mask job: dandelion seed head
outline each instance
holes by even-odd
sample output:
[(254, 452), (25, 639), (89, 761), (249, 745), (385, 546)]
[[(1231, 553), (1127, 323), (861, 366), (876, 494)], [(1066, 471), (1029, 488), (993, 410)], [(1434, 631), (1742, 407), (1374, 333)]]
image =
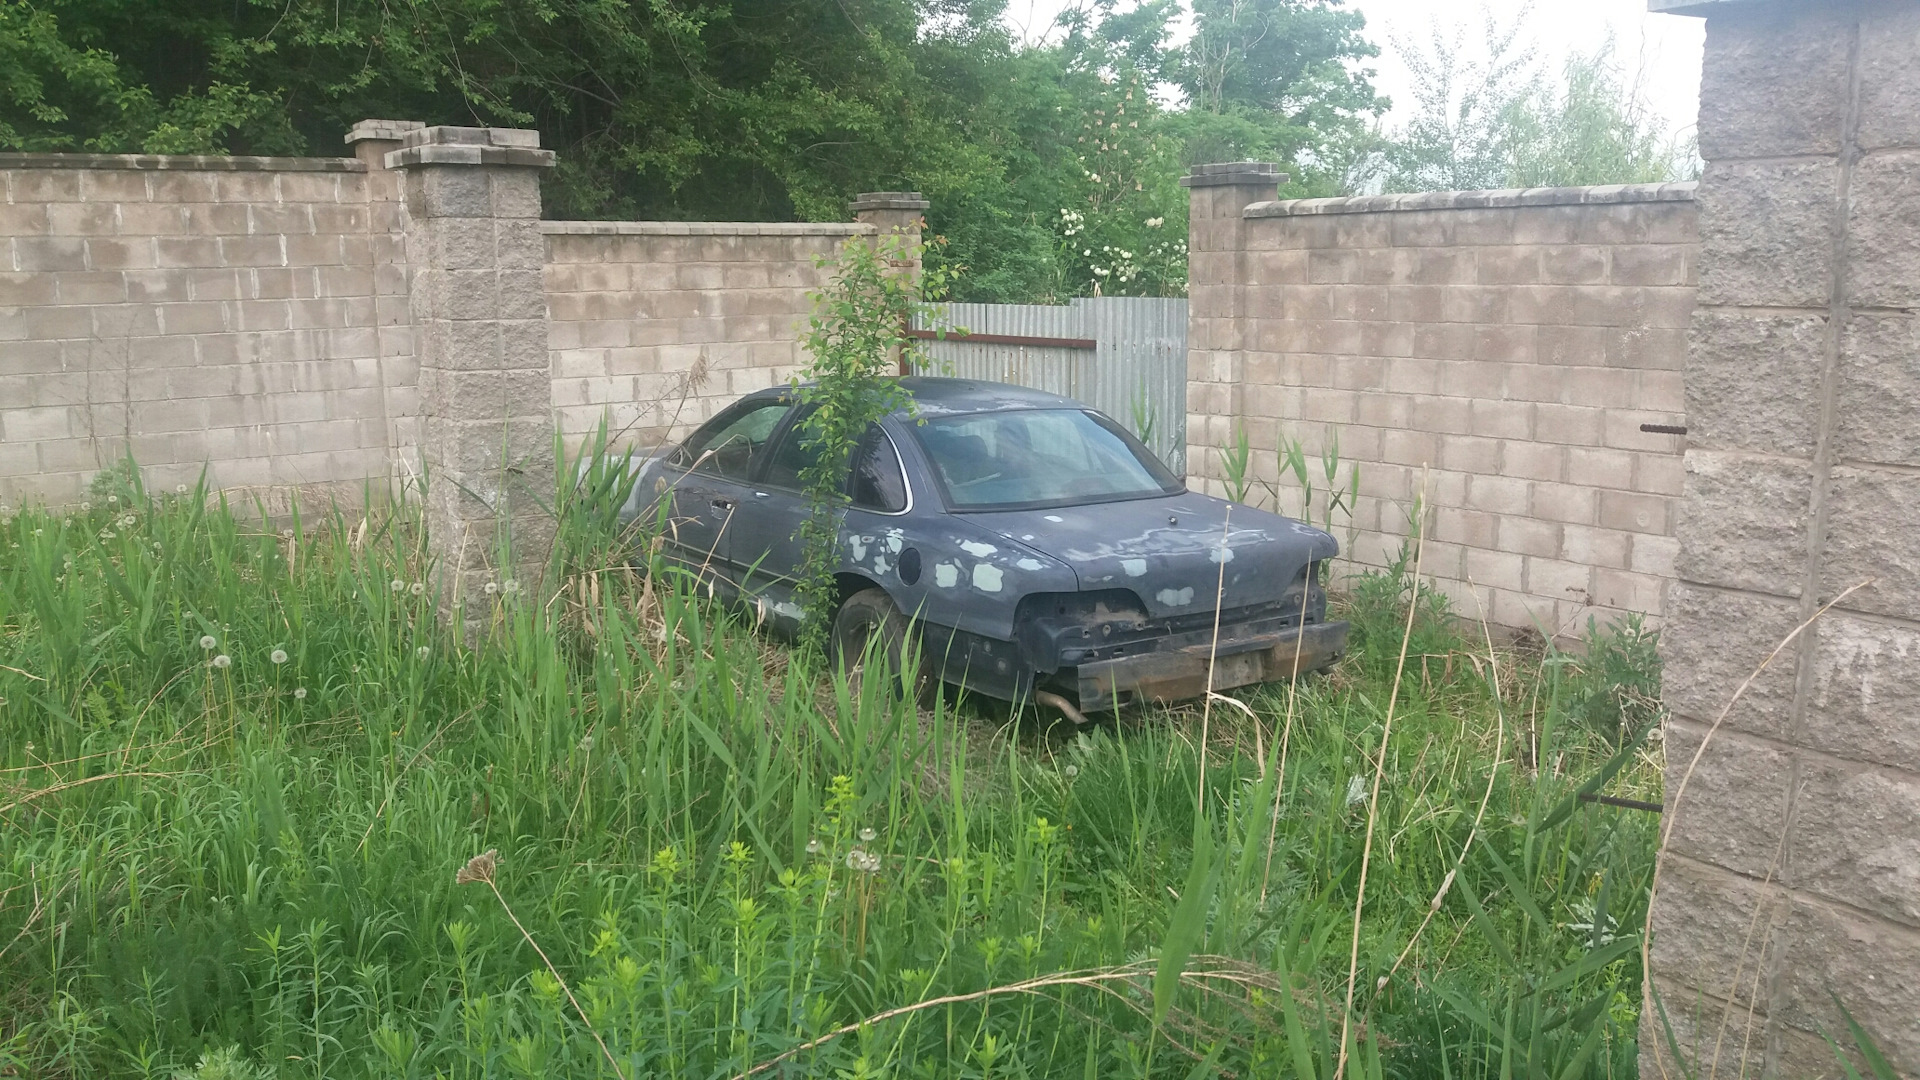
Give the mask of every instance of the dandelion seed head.
[(492, 581), (487, 581), (484, 586), (484, 593), (490, 597), (498, 593), (499, 587), (497, 583)]
[(1079, 771), (1076, 765), (1069, 764), (1064, 767), (1063, 773), (1067, 779), (1072, 779), (1078, 776)]
[(118, 501), (119, 501), (117, 495), (107, 495), (107, 501), (109, 505), (117, 505)]
[(390, 582), (390, 591), (397, 593), (401, 591), (405, 588), (406, 583), (399, 579), (395, 579)]
[(211, 662), (213, 667), (217, 669), (225, 669), (231, 666), (231, 657), (223, 653), (214, 656)]
[(859, 835), (862, 842), (866, 843), (870, 843), (876, 838), (877, 834), (875, 829), (870, 827), (861, 829)]
[(83, 512), (87, 512), (91, 510), (91, 501), (83, 501), (81, 504), (81, 508)]
[(188, 493), (188, 488), (186, 484), (178, 484), (175, 488), (175, 493), (178, 495), (184, 495)]
[(423, 595), (425, 591), (424, 583), (416, 582), (409, 585), (409, 591), (412, 596), (418, 597)]
[(845, 864), (849, 869), (858, 870), (864, 866), (865, 853), (860, 848), (852, 848), (848, 853), (845, 859)]
[(419, 659), (424, 660), (428, 658), (431, 652), (430, 646), (421, 646), (416, 649), (416, 654)]
[(577, 748), (584, 753), (590, 753), (594, 746), (594, 740), (592, 734), (582, 735)]
[(210, 635), (203, 635), (199, 640), (200, 647), (204, 650), (211, 650), (216, 646), (217, 642), (214, 636)]
[(810, 840), (807, 844), (805, 849), (808, 854), (813, 855), (817, 855), (823, 850), (823, 846), (820, 840), (816, 838)]
[(307, 696), (307, 690), (303, 687), (298, 687), (293, 692), (293, 697), (297, 700), (304, 700)]
[(501, 586), (503, 594), (510, 595), (517, 594), (520, 590), (520, 586), (516, 579), (506, 579)]
[(276, 665), (281, 665), (287, 662), (288, 658), (288, 654), (282, 649), (274, 649), (270, 654), (270, 662)]

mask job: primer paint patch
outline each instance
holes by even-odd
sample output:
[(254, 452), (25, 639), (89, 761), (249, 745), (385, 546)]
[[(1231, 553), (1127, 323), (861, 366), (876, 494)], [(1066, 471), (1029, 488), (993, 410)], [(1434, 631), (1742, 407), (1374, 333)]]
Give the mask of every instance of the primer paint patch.
[(974, 541), (962, 541), (960, 547), (969, 554), (978, 558), (983, 558), (996, 552), (997, 548), (993, 545)]
[(854, 562), (864, 561), (867, 555), (868, 547), (868, 538), (859, 536), (851, 536), (848, 540)]
[(1235, 556), (1232, 549), (1223, 544), (1212, 549), (1210, 556), (1210, 561), (1222, 565), (1232, 562)]
[(1156, 597), (1163, 605), (1176, 607), (1190, 605), (1194, 596), (1194, 590), (1191, 586), (1177, 590), (1169, 588), (1161, 590)]
[(1065, 520), (1061, 517), (1056, 515), (1044, 515), (1044, 520), (1054, 523), (1061, 523)]
[(1018, 561), (1016, 565), (1021, 569), (1029, 571), (1037, 571), (1044, 568), (1044, 564), (1037, 560), (1030, 558), (1023, 558)]
[(1121, 565), (1125, 573), (1131, 577), (1141, 577), (1147, 572), (1147, 563), (1145, 559), (1128, 559), (1122, 561)]
[(984, 563), (976, 565), (973, 569), (972, 581), (975, 588), (985, 592), (997, 592), (1001, 591), (1003, 579), (1003, 571), (999, 568)]
[(944, 562), (935, 564), (934, 569), (935, 584), (942, 588), (953, 588), (958, 582), (958, 567), (953, 564)]
[(888, 529), (886, 537), (886, 544), (890, 552), (897, 554), (903, 549), (903, 532), (899, 529)]

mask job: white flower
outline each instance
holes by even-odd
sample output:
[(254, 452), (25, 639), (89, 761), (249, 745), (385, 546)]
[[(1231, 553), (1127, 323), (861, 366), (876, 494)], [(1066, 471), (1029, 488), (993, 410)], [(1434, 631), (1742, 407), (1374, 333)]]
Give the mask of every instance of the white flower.
[(298, 687), (293, 692), (293, 697), (297, 700), (304, 700), (307, 695), (307, 690), (303, 687)]
[(416, 649), (416, 654), (419, 659), (425, 661), (430, 655), (431, 651), (428, 646), (421, 646)]
[(1150, 228), (1160, 228), (1164, 223), (1164, 218), (1160, 217), (1146, 219), (1145, 225)]
[(281, 665), (288, 661), (288, 654), (282, 649), (274, 649), (270, 654), (269, 660), (275, 665)]
[(199, 644), (202, 649), (210, 651), (216, 646), (217, 642), (214, 636), (210, 635), (203, 635), (199, 640)]
[(99, 534), (99, 539), (106, 541), (114, 539), (116, 534), (109, 530), (102, 530)]
[(129, 528), (137, 524), (137, 515), (130, 513), (123, 516), (119, 521), (119, 525), (124, 528)]
[(810, 840), (806, 846), (806, 852), (812, 855), (816, 855), (820, 853), (822, 849), (822, 844), (820, 840), (816, 838)]
[(1101, 182), (1101, 177), (1097, 174), (1089, 173), (1089, 180), (1093, 183), (1097, 184)]
[(409, 591), (412, 596), (418, 597), (424, 594), (425, 588), (424, 583), (420, 582), (414, 582), (409, 587)]
[(229, 667), (231, 663), (231, 659), (227, 654), (216, 654), (211, 661), (213, 667), (219, 669), (225, 669)]
[(876, 830), (870, 827), (861, 829), (859, 835), (862, 842), (871, 843), (877, 836)]
[(174, 492), (179, 495), (184, 495), (188, 493), (188, 486), (185, 484), (177, 484)]

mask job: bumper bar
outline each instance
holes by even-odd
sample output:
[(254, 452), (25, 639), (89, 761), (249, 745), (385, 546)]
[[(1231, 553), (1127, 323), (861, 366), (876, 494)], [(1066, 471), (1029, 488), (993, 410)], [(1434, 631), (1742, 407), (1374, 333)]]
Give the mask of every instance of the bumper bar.
[(1312, 623), (1303, 628), (1247, 638), (1211, 642), (1085, 664), (1078, 668), (1079, 708), (1086, 713), (1142, 701), (1169, 703), (1203, 697), (1209, 688), (1209, 666), (1212, 674), (1211, 687), (1215, 691), (1290, 678), (1295, 674), (1328, 668), (1344, 654), (1349, 626), (1348, 622)]

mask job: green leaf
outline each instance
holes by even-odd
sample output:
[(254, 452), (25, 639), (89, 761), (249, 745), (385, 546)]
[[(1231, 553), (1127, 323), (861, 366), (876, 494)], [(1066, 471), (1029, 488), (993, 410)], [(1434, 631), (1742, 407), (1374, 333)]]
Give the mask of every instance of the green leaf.
[(1181, 974), (1204, 930), (1215, 877), (1211, 833), (1203, 823), (1197, 832), (1190, 869), (1161, 945), (1160, 956), (1153, 982), (1153, 1023), (1156, 1029), (1162, 1025), (1172, 1005)]

